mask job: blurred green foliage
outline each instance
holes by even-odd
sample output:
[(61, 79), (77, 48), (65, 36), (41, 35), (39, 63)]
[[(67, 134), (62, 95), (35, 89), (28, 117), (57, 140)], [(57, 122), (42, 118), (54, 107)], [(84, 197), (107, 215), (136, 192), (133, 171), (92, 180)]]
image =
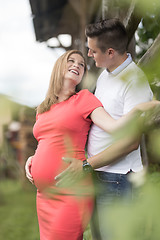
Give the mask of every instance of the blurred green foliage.
[(110, 226), (113, 232), (113, 239), (116, 240), (145, 240), (158, 240), (160, 235), (159, 219), (160, 207), (160, 173), (158, 172), (147, 175), (145, 184), (139, 189), (137, 189), (137, 196), (132, 203), (128, 204), (123, 204), (122, 202), (118, 202), (112, 206), (110, 213), (109, 211)]
[(138, 29), (137, 28), (137, 33), (139, 37), (138, 41), (137, 42), (137, 46), (138, 44), (140, 48), (140, 52), (137, 55), (138, 58), (142, 57), (143, 55), (146, 51), (151, 45), (157, 36), (160, 32), (160, 13), (159, 15), (160, 9), (160, 4), (155, 4), (155, 1), (150, 1), (148, 4), (149, 8), (148, 8), (143, 16), (141, 23)]
[[(142, 1), (137, 0), (134, 2), (138, 3), (139, 10), (138, 8), (138, 10), (141, 15), (144, 16), (149, 12), (150, 13), (156, 13), (157, 11), (157, 14), (160, 8), (160, 1), (158, 0), (151, 0), (153, 1), (147, 0), (140, 0)], [(131, 2), (130, 0), (126, 0), (127, 2)]]

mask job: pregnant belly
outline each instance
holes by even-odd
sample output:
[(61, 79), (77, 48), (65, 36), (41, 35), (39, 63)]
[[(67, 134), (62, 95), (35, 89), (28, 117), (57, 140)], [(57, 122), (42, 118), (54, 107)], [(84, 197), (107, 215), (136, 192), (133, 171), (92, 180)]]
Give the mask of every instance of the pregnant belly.
[(55, 180), (54, 179), (56, 175), (65, 169), (68, 165), (62, 161), (62, 157), (64, 153), (62, 151), (55, 149), (48, 149), (46, 152), (44, 148), (41, 149), (43, 150), (38, 149), (35, 154), (32, 160), (31, 174), (32, 174), (34, 181), (35, 186), (41, 191), (50, 186), (55, 184)]

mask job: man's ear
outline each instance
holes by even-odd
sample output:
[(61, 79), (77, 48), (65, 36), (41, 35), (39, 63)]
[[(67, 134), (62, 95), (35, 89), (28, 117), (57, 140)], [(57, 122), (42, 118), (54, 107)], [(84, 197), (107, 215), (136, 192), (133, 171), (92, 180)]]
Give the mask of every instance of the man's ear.
[(109, 56), (113, 56), (115, 51), (113, 48), (108, 48), (106, 51), (106, 52)]

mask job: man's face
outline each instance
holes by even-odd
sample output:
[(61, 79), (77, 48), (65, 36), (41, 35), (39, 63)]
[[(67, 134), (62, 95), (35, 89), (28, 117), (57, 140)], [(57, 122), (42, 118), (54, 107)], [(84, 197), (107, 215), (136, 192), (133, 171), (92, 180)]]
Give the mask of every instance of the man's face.
[(88, 52), (88, 56), (93, 58), (95, 62), (96, 66), (96, 67), (100, 67), (104, 68), (103, 67), (107, 68), (109, 58), (108, 57), (107, 51), (104, 53), (102, 52), (100, 48), (97, 47), (97, 40), (96, 36), (95, 38), (88, 38), (90, 37), (87, 38), (88, 44), (88, 48), (89, 48)]

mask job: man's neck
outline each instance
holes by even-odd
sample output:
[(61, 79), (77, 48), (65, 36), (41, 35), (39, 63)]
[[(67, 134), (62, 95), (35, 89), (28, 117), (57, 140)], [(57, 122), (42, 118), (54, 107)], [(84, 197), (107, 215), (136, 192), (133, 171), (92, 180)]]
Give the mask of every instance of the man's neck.
[(113, 65), (111, 65), (108, 69), (107, 67), (108, 72), (112, 72), (118, 67), (128, 58), (127, 53), (126, 53), (122, 55), (117, 54), (115, 57), (115, 60)]

